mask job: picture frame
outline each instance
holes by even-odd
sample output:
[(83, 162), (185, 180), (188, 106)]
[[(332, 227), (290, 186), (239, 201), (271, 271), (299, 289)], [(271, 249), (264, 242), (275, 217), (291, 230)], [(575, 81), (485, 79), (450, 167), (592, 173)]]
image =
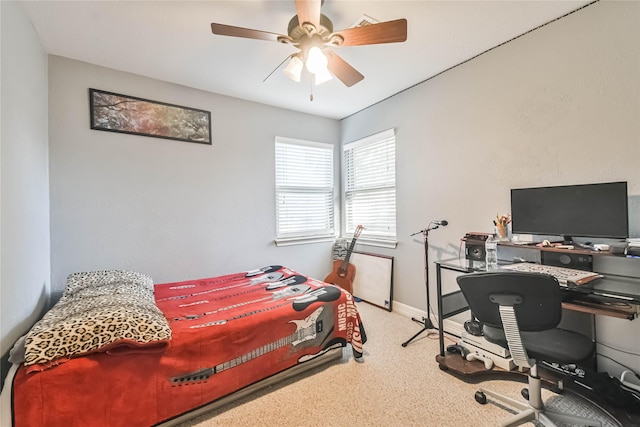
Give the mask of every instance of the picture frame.
[(112, 132), (137, 135), (211, 145), (211, 113), (204, 110), (126, 95), (91, 88), (89, 88), (91, 129)]

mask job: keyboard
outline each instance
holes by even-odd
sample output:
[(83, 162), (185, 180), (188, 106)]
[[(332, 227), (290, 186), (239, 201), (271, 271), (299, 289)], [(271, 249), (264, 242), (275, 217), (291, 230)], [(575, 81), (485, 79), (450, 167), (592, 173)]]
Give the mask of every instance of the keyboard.
[(514, 271), (540, 273), (548, 274), (554, 276), (561, 285), (565, 286), (569, 283), (577, 285), (584, 284), (596, 279), (605, 277), (597, 273), (581, 270), (555, 266), (544, 265), (533, 263), (524, 262), (501, 266), (501, 268)]

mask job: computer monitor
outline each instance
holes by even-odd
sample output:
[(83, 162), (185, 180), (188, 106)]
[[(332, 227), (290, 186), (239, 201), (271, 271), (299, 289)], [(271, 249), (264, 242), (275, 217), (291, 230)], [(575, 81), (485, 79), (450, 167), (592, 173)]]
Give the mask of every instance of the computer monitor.
[(619, 238), (627, 238), (629, 232), (627, 182), (604, 183), (543, 187), (511, 189), (511, 200), (512, 230), (513, 234), (529, 234), (555, 236), (562, 236), (565, 244), (572, 243), (572, 237)]

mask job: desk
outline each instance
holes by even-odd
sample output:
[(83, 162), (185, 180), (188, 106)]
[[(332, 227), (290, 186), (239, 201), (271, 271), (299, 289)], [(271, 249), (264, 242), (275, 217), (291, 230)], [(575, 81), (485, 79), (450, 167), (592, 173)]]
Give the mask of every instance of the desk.
[[(640, 278), (613, 275), (607, 274), (606, 276), (578, 286), (572, 285), (561, 287), (567, 293), (562, 307), (572, 310), (633, 320), (640, 312)], [(442, 326), (443, 320), (450, 317), (468, 310), (466, 301), (460, 290), (445, 294), (442, 293), (442, 269), (465, 273), (484, 271), (485, 266), (483, 261), (455, 258), (444, 260), (436, 261), (436, 278), (439, 334), (440, 356), (444, 356), (444, 332)], [(498, 265), (507, 265), (502, 262)]]
[(461, 291), (459, 290), (443, 295), (442, 290), (442, 269), (465, 273), (470, 273), (476, 271), (481, 271), (485, 266), (484, 262), (473, 260), (456, 258), (446, 260), (436, 261), (436, 274), (437, 296), (438, 318), (439, 352), (440, 356), (445, 357), (443, 320), (468, 310), (468, 305)]
[[(605, 276), (582, 285), (561, 287), (566, 293), (564, 308), (572, 310), (633, 320), (640, 312), (640, 278), (606, 274)], [(487, 370), (480, 361), (470, 362), (464, 361), (457, 355), (445, 355), (443, 320), (469, 309), (460, 289), (446, 294), (442, 293), (442, 269), (463, 273), (469, 273), (486, 270), (483, 261), (456, 258), (436, 261), (439, 348), (440, 352), (436, 359), (442, 370), (450, 370), (464, 379), (476, 374), (498, 375), (513, 374), (523, 376), (520, 371), (505, 371), (498, 368)], [(640, 426), (640, 416), (628, 414), (623, 410), (609, 407), (601, 402), (601, 397), (592, 394), (579, 387), (574, 387), (573, 382), (562, 385), (583, 396), (617, 419), (625, 426)], [(542, 379), (555, 391), (555, 383), (561, 383), (561, 377), (546, 372)], [(499, 266), (509, 263), (500, 262)]]

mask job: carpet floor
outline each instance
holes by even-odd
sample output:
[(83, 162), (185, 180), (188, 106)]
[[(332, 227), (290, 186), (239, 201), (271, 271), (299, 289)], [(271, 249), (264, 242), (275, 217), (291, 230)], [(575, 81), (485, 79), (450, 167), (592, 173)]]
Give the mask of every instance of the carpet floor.
[[(440, 369), (435, 359), (438, 349), (437, 332), (423, 333), (406, 347), (400, 345), (419, 330), (420, 326), (404, 316), (361, 302), (358, 306), (367, 333), (364, 360), (361, 364), (352, 358), (350, 346), (345, 349), (341, 360), (270, 387), (219, 409), (184, 423), (179, 427), (248, 426), (386, 426), (446, 426), (469, 425), (480, 427), (496, 426), (516, 412), (490, 401), (485, 405), (478, 404), (473, 398), (478, 385), (465, 382)], [(577, 414), (601, 420), (604, 427), (614, 427), (620, 425), (587, 402), (567, 392), (561, 396), (545, 389), (542, 396), (549, 407), (568, 409)], [(523, 383), (516, 380), (487, 380), (482, 382), (482, 386), (521, 400), (520, 393), (526, 380), (523, 376)]]

